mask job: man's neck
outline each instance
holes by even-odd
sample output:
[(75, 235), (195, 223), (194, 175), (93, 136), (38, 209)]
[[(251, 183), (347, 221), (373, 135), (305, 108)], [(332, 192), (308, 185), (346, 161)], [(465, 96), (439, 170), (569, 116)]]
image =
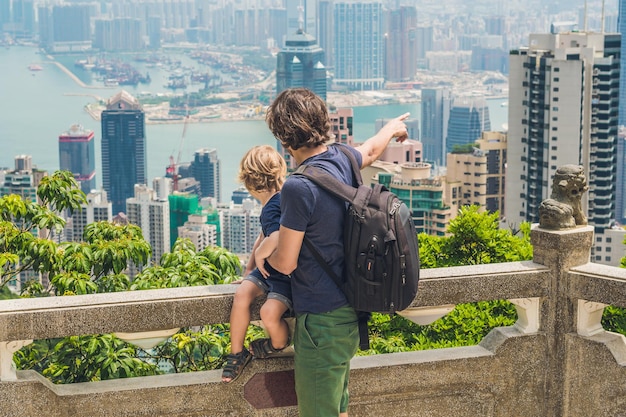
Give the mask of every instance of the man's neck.
[(327, 145), (323, 144), (312, 148), (302, 147), (296, 150), (291, 149), (291, 153), (295, 160), (298, 166), (307, 159), (313, 156), (318, 155), (328, 150)]

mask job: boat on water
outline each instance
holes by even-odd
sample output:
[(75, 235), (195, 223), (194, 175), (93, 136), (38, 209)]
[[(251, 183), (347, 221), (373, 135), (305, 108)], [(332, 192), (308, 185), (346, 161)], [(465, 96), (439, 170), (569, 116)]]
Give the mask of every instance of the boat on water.
[(503, 107), (508, 107), (508, 103), (509, 105), (508, 101), (505, 101), (501, 103), (500, 106)]
[(170, 117), (152, 117), (148, 118), (148, 120), (158, 122), (167, 122), (180, 121), (184, 119), (185, 118), (181, 117), (172, 116)]
[(202, 120), (216, 119), (221, 118), (221, 114), (212, 114), (210, 115), (200, 116), (199, 119)]
[(42, 71), (43, 69), (43, 67), (37, 64), (30, 64), (28, 67), (29, 70), (32, 71)]

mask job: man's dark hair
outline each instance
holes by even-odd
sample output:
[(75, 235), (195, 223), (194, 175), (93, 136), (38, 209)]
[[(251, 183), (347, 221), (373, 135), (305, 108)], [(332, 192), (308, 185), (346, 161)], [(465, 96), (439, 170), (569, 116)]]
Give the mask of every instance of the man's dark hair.
[(331, 126), (327, 108), (323, 100), (311, 91), (304, 88), (291, 88), (281, 92), (269, 107), (266, 116), (266, 121), (270, 130), (283, 146), (296, 150), (302, 147), (315, 147), (327, 142), (331, 139)]

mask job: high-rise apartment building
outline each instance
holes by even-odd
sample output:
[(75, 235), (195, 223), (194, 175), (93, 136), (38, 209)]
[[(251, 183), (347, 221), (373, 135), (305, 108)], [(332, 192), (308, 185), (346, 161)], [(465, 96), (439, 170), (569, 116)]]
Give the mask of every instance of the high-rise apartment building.
[(90, 5), (86, 4), (64, 4), (52, 6), (51, 15), (51, 46), (54, 52), (81, 51), (91, 47)]
[(333, 0), (318, 0), (318, 8), (317, 31), (315, 35), (319, 45), (325, 52), (325, 59), (324, 63), (329, 70), (334, 68), (334, 45), (333, 41), (334, 37), (333, 30), (334, 25), (333, 24)]
[(123, 90), (108, 100), (106, 107), (101, 116), (102, 140), (101, 150), (103, 181), (103, 187), (113, 205), (113, 214), (125, 211), (126, 199), (134, 197), (134, 188), (136, 184), (146, 184), (146, 152), (145, 115), (137, 99)]
[(167, 199), (157, 199), (156, 192), (145, 185), (136, 184), (134, 188), (134, 197), (127, 199), (126, 204), (127, 209), (126, 214), (129, 222), (138, 226), (142, 229), (144, 239), (152, 246), (151, 264), (158, 264), (162, 255), (170, 251), (170, 216), (169, 203)]
[(199, 208), (198, 195), (186, 192), (175, 192), (168, 196), (170, 215), (170, 246), (173, 248), (178, 237), (178, 227), (184, 225), (188, 220), (190, 215), (198, 214), (201, 209)]
[(213, 224), (207, 224), (207, 215), (190, 215), (188, 219), (183, 226), (178, 226), (178, 234), (179, 238), (189, 239), (194, 244), (196, 251), (200, 251), (208, 247), (216, 246), (218, 241), (217, 236), (217, 227)]
[(417, 52), (418, 68), (427, 68), (427, 53), (434, 49), (434, 39), (435, 39), (433, 26), (429, 26), (419, 25), (416, 30), (417, 48)]
[(173, 182), (171, 178), (165, 177), (155, 177), (152, 181), (152, 188), (155, 190), (157, 199), (167, 199), (170, 194), (172, 193), (173, 189)]
[(86, 195), (96, 188), (95, 169), (95, 147), (94, 132), (90, 130), (86, 130), (80, 125), (76, 124), (71, 126), (69, 130), (61, 134), (58, 141), (59, 145), (59, 155), (60, 169), (69, 171), (73, 174), (75, 179), (79, 182), (81, 189)]
[(445, 88), (422, 88), (421, 111), (421, 141), (424, 147), (424, 161), (441, 166), (445, 165), (446, 145), (446, 140), (451, 103), (451, 94), (449, 90)]
[(194, 155), (194, 159), (191, 165), (192, 176), (200, 183), (200, 198), (209, 197), (214, 197), (217, 201), (221, 201), (221, 190), (220, 186), (221, 180), (221, 172), (220, 161), (218, 158), (216, 149), (209, 149), (203, 148), (196, 151)]
[(461, 191), (461, 205), (477, 205), (480, 211), (498, 212), (502, 215), (504, 211), (505, 178), (507, 135), (502, 132), (483, 132), (481, 137), (476, 142), (476, 147), (472, 150), (461, 153), (447, 153), (446, 177), (449, 183), (460, 183)]
[(378, 1), (352, 2), (339, 1), (334, 3), (334, 12), (333, 21), (335, 77), (333, 82), (350, 89), (363, 90), (378, 90), (383, 88), (384, 82), (384, 20), (382, 3)]
[(626, 148), (626, 127), (620, 125), (619, 129), (617, 147), (617, 156), (618, 160), (617, 165), (616, 194), (616, 200), (615, 204), (616, 210), (615, 219), (619, 224), (624, 225), (626, 224)]
[(416, 163), (410, 162), (398, 164), (380, 161), (376, 161), (371, 166), (366, 168), (362, 173), (364, 183), (374, 184), (379, 183), (384, 185), (405, 202), (411, 211), (417, 233), (424, 233), (437, 236), (445, 236), (450, 221), (457, 216), (460, 205), (461, 188), (459, 182), (448, 182), (445, 176), (432, 175), (430, 164), (420, 162)]
[(276, 90), (277, 94), (288, 88), (297, 87), (303, 87), (312, 91), (326, 101), (327, 93), (327, 80), (326, 69), (324, 65), (324, 51), (318, 46), (315, 38), (299, 28), (296, 32), (288, 35), (284, 48), (278, 53), (276, 71)]
[[(622, 41), (620, 49), (620, 57), (619, 98), (619, 126), (626, 126), (626, 42)], [(619, 13), (617, 16), (617, 31), (623, 35), (626, 33), (626, 0), (619, 0)]]
[(66, 227), (66, 239), (69, 241), (75, 241), (77, 242), (84, 241), (84, 230), (87, 225), (95, 222), (104, 221), (112, 222), (112, 204), (108, 200), (105, 190), (94, 190), (86, 195), (87, 203), (82, 205), (79, 209), (74, 211), (68, 221)]
[[(43, 177), (48, 175), (47, 171), (40, 170), (34, 167), (31, 155), (19, 155), (14, 158), (15, 165), (13, 171), (5, 171), (0, 177), (3, 181), (0, 185), (0, 197), (12, 194), (20, 196), (24, 200), (30, 202), (38, 202), (37, 189)], [(44, 285), (48, 285), (47, 276), (43, 276), (34, 270), (30, 269), (21, 272), (18, 277), (11, 280), (8, 285), (18, 293), (26, 282), (33, 280), (40, 282)], [(42, 229), (35, 228), (31, 232), (38, 237), (43, 238), (47, 236)]]
[(140, 51), (144, 49), (143, 32), (143, 25), (141, 19), (125, 18), (117, 18), (113, 19), (97, 19), (95, 22), (95, 29), (93, 47), (105, 51)]
[(418, 49), (417, 30), (417, 8), (413, 6), (401, 6), (400, 8), (389, 11), (388, 16), (387, 32), (385, 35), (385, 81), (398, 82), (413, 80), (416, 76), (417, 68), (417, 53)]
[(419, 163), (423, 162), (422, 158), (423, 152), (423, 144), (416, 140), (408, 139), (402, 142), (391, 141), (387, 146), (379, 158), (378, 161), (388, 162), (400, 165), (408, 163)]
[(26, 201), (37, 202), (38, 198), (36, 192), (39, 184), (42, 178), (48, 175), (47, 171), (37, 169), (32, 163), (32, 155), (19, 155), (14, 158), (15, 166), (14, 170), (5, 172), (4, 177), (4, 181), (0, 186), (0, 196), (12, 194), (18, 195)]
[(254, 200), (244, 200), (241, 205), (230, 204), (229, 208), (222, 210), (222, 246), (231, 252), (238, 254), (247, 254), (251, 253), (255, 242), (261, 231), (260, 217), (261, 209), (261, 205)]
[(446, 153), (452, 152), (455, 146), (462, 146), (474, 143), (477, 138), (481, 137), (482, 132), (491, 130), (489, 111), (486, 101), (483, 97), (460, 97), (454, 99), (450, 111), (446, 141)]
[(553, 34), (531, 34), (529, 46), (511, 51), (510, 58), (508, 156), (506, 195), (506, 215), (508, 224), (524, 221), (539, 222), (539, 204), (551, 195), (551, 181), (557, 167), (568, 164), (582, 165), (588, 180), (589, 191), (583, 195), (583, 208), (588, 214), (589, 224), (595, 225), (596, 237), (600, 239), (602, 231), (610, 226), (615, 215), (616, 183), (617, 171), (618, 107), (620, 68), (620, 35), (584, 32), (569, 32)]

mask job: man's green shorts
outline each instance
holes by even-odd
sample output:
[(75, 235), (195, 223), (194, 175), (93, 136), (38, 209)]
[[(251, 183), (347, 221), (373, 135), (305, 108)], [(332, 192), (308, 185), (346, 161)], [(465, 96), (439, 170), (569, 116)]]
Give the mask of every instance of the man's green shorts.
[(316, 314), (300, 314), (296, 316), (296, 326), (294, 338), (295, 360), (295, 381), (299, 413), (299, 417), (337, 417), (340, 412), (346, 412), (348, 407), (348, 388), (350, 365), (350, 361), (357, 351), (359, 343), (358, 322), (357, 315), (353, 308), (346, 306), (326, 313)]

